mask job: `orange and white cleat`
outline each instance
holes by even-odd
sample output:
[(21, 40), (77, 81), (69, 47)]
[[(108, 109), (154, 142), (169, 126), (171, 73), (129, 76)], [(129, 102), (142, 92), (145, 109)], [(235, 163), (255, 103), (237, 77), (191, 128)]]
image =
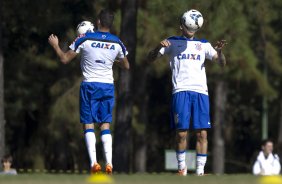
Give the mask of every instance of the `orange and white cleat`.
[(178, 175), (181, 176), (186, 176), (187, 174), (187, 168), (183, 168), (185, 169), (178, 170)]
[(101, 166), (97, 163), (96, 163), (92, 166), (91, 170), (91, 174), (96, 174), (101, 172)]
[(105, 170), (106, 174), (111, 175), (112, 175), (113, 169), (112, 165), (111, 164), (107, 164)]

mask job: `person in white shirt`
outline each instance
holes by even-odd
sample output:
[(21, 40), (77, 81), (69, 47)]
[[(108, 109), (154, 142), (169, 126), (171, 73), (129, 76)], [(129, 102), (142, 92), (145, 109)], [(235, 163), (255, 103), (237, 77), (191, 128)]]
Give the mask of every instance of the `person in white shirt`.
[(264, 140), (261, 148), (262, 149), (259, 153), (253, 166), (253, 170), (252, 171), (254, 175), (277, 175), (280, 173), (281, 167), (278, 155), (277, 154), (273, 154), (273, 142), (270, 140)]
[[(156, 47), (156, 48), (150, 51), (147, 58), (148, 62), (153, 62), (159, 57), (165, 54), (169, 56), (169, 62), (172, 73), (172, 83), (173, 89), (172, 93), (171, 124), (172, 128), (176, 130), (176, 154), (178, 165), (178, 174), (182, 176), (187, 176), (187, 167), (185, 161), (185, 157), (187, 145), (187, 140), (188, 130), (195, 130), (197, 137), (196, 149), (197, 151), (197, 165), (196, 174), (200, 176), (204, 174), (204, 169), (207, 158), (207, 149), (208, 145), (207, 136), (207, 129), (211, 128), (211, 125), (209, 113), (209, 100), (208, 91), (205, 68), (205, 59), (217, 62), (222, 66), (225, 66), (226, 60), (222, 50), (226, 44), (225, 40), (218, 41), (214, 48), (207, 40), (194, 38), (196, 31), (191, 29), (184, 21), (186, 12), (181, 16), (180, 24), (181, 36), (172, 36), (160, 42)], [(192, 119), (191, 127), (190, 124), (190, 120)], [(191, 10), (187, 12), (195, 11), (196, 10)]]
[(130, 66), (126, 56), (127, 55), (127, 51), (124, 45), (118, 37), (110, 33), (114, 18), (114, 14), (110, 11), (105, 9), (99, 13), (97, 22), (98, 30), (94, 32), (89, 32), (79, 35), (70, 46), (68, 51), (64, 52), (60, 47), (58, 37), (53, 34), (49, 36), (48, 41), (59, 57), (62, 63), (66, 64), (72, 60), (81, 52), (81, 60), (80, 64), (82, 73), (83, 80), (80, 87), (80, 121), (83, 125), (86, 144), (90, 158), (91, 174), (99, 173), (101, 170), (101, 165), (97, 162), (96, 151), (96, 135), (94, 129), (94, 122), (101, 131), (100, 134), (104, 149), (104, 153), (106, 161), (106, 165), (105, 170), (107, 174), (112, 174), (113, 169), (112, 158), (112, 138), (110, 129), (110, 125), (112, 122), (112, 113), (115, 101), (114, 96), (114, 91), (113, 64), (115, 63), (120, 67), (128, 70)]

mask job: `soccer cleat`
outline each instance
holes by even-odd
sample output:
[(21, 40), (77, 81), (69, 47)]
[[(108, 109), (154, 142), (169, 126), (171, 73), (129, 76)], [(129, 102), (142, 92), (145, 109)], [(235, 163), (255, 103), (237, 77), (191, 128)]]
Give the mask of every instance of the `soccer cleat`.
[(92, 166), (91, 170), (91, 174), (96, 174), (100, 172), (101, 170), (101, 166), (97, 163), (96, 163)]
[(111, 175), (112, 173), (113, 168), (111, 164), (107, 164), (105, 170), (107, 174)]
[(186, 176), (187, 174), (187, 168), (183, 168), (185, 169), (178, 170), (178, 175), (181, 176)]

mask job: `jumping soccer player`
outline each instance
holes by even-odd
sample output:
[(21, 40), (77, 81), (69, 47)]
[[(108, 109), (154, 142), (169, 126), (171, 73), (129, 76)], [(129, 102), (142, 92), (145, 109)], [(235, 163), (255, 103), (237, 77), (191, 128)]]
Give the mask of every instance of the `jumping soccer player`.
[[(178, 174), (183, 176), (187, 175), (187, 167), (185, 161), (187, 142), (187, 138), (188, 130), (193, 129), (196, 131), (197, 139), (196, 149), (197, 153), (197, 162), (196, 175), (204, 175), (204, 168), (207, 158), (207, 149), (208, 145), (207, 136), (207, 129), (211, 128), (209, 112), (209, 100), (206, 76), (204, 63), (206, 59), (219, 62), (220, 65), (225, 66), (226, 62), (225, 57), (222, 52), (222, 49), (226, 43), (224, 40), (218, 42), (214, 49), (210, 43), (205, 40), (196, 39), (195, 34), (197, 30), (191, 28), (189, 24), (185, 23), (185, 18), (187, 21), (187, 11), (181, 18), (180, 25), (180, 29), (182, 32), (182, 36), (173, 36), (161, 41), (156, 48), (149, 52), (147, 61), (152, 62), (161, 56), (165, 54), (169, 55), (170, 66), (172, 73), (172, 78), (173, 90), (171, 115), (172, 113), (171, 124), (176, 131), (176, 155), (178, 163)], [(192, 124), (190, 128), (190, 119), (192, 116)]]
[(106, 167), (105, 169), (106, 173), (111, 174), (113, 169), (112, 160), (112, 138), (110, 130), (110, 124), (112, 121), (112, 111), (114, 104), (114, 90), (112, 66), (116, 58), (120, 58), (117, 62), (118, 66), (125, 69), (129, 69), (129, 63), (126, 56), (127, 54), (126, 48), (117, 36), (113, 35), (109, 32), (114, 20), (114, 14), (107, 10), (103, 10), (99, 13), (97, 22), (98, 30), (94, 33), (87, 33), (79, 36), (70, 46), (70, 50), (63, 52), (59, 46), (59, 42), (57, 36), (52, 34), (49, 38), (49, 42), (59, 57), (62, 63), (68, 63), (78, 55), (78, 53), (81, 53), (81, 67), (83, 78), (80, 88), (80, 121), (83, 125), (86, 143), (90, 159), (91, 173), (97, 173), (101, 171), (101, 166), (97, 163), (96, 152), (96, 139), (94, 131), (94, 123), (98, 125), (101, 130), (101, 138), (104, 150), (106, 162)]

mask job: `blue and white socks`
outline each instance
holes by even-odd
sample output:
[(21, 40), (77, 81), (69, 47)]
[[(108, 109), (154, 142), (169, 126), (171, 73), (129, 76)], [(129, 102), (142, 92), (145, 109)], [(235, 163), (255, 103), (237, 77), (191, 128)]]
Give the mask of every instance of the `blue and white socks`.
[(203, 175), (204, 175), (204, 169), (207, 159), (207, 154), (197, 154), (196, 161), (196, 174), (200, 176)]
[(178, 164), (178, 174), (182, 176), (186, 176), (187, 174), (186, 158), (186, 152), (185, 150), (183, 151), (176, 151), (176, 156)]
[[(94, 131), (94, 129), (88, 129), (84, 130), (86, 144), (90, 160), (90, 162), (91, 168), (96, 162), (97, 164), (96, 149), (96, 139)], [(112, 167), (112, 138), (111, 133), (109, 129), (105, 130), (102, 130), (101, 133), (101, 140), (103, 144), (105, 158), (106, 160), (106, 164), (110, 164)]]
[(88, 152), (90, 159), (90, 164), (91, 168), (96, 162), (97, 164), (96, 151), (96, 139), (94, 131), (94, 129), (87, 129), (85, 130), (84, 131), (86, 144)]
[[(196, 174), (200, 176), (203, 175), (204, 175), (204, 169), (207, 159), (207, 154), (197, 154), (196, 157)], [(186, 151), (176, 151), (176, 156), (178, 165), (178, 169), (179, 171), (183, 171), (182, 175), (186, 175), (187, 173), (187, 168), (185, 159), (186, 155)]]
[(178, 170), (182, 170), (186, 168), (186, 159), (185, 161), (186, 156), (186, 152), (185, 150), (183, 151), (176, 151), (176, 156), (178, 164)]
[(112, 138), (111, 133), (109, 129), (105, 130), (102, 130), (101, 133), (101, 140), (103, 144), (105, 158), (106, 160), (106, 164), (110, 164), (112, 167)]

